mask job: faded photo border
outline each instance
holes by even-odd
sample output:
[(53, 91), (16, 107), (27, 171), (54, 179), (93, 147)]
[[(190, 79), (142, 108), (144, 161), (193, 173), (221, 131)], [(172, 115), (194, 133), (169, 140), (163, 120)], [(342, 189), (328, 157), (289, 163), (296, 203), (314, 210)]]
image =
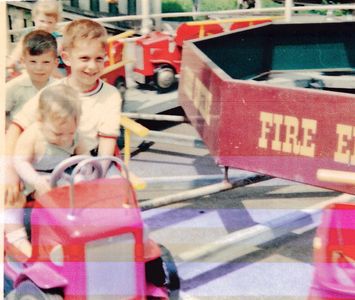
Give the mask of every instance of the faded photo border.
[[(3, 234), (4, 224), (3, 220), (4, 206), (4, 183), (5, 177), (3, 164), (5, 159), (4, 152), (5, 125), (5, 63), (7, 44), (7, 39), (6, 16), (6, 0), (0, 0), (0, 45), (4, 45), (0, 49), (0, 65), (1, 69), (0, 80), (0, 90), (2, 91), (1, 112), (3, 116), (0, 120), (1, 124), (0, 123), (1, 130), (0, 144), (2, 161), (0, 169), (0, 177), (1, 181), (0, 188), (1, 199), (0, 203), (1, 216), (1, 220), (0, 224), (1, 228), (1, 238), (0, 249), (1, 253), (4, 253), (3, 245), (4, 247)], [(1, 272), (0, 287), (0, 296), (3, 300), (3, 289), (4, 285), (3, 278), (4, 270), (3, 259), (3, 255), (1, 255), (1, 261), (0, 268)]]

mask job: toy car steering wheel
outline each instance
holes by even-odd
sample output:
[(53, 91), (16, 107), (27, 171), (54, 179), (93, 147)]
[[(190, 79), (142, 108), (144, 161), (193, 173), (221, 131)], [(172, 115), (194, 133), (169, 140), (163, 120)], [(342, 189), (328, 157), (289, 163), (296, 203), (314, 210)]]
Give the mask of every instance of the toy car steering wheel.
[[(125, 177), (129, 182), (129, 175), (128, 170), (123, 161), (117, 157), (111, 156), (106, 156), (94, 157), (82, 155), (78, 156), (75, 156), (68, 159), (59, 164), (54, 170), (51, 177), (50, 181), (51, 187), (56, 187), (60, 178), (70, 183), (69, 195), (70, 205), (72, 211), (69, 216), (70, 217), (74, 218), (75, 198), (75, 192), (74, 185), (76, 176), (79, 174), (82, 176), (81, 180), (93, 180), (93, 179), (105, 177), (101, 163), (101, 161), (107, 161), (110, 163), (114, 162), (120, 168), (118, 168), (120, 175)], [(64, 172), (69, 168), (74, 167), (72, 166), (76, 165), (72, 171), (70, 175)], [(88, 172), (88, 168), (90, 170), (91, 167), (91, 172)]]
[[(85, 155), (78, 155), (69, 158), (60, 163), (53, 171), (51, 175), (50, 182), (51, 187), (57, 187), (59, 180), (63, 180), (68, 183), (73, 184), (78, 181), (75, 177), (79, 175), (80, 177), (80, 181), (87, 180), (91, 180), (105, 177), (106, 175), (103, 170), (101, 163), (101, 161), (107, 161), (111, 163), (113, 162), (119, 166), (119, 173), (123, 176), (129, 180), (129, 173), (127, 168), (122, 160), (116, 157), (112, 156), (107, 156), (93, 157)], [(66, 173), (65, 171), (71, 168), (74, 168), (70, 174)]]
[[(79, 167), (76, 175), (80, 175), (80, 180), (91, 180), (103, 177), (103, 170), (101, 164), (97, 160), (91, 161), (92, 157), (84, 155), (77, 155), (79, 156), (74, 156), (67, 159), (60, 163), (53, 171), (50, 178), (50, 187), (57, 187), (60, 180), (61, 180), (67, 183), (72, 183), (72, 175), (65, 172), (67, 170), (76, 166), (80, 165), (81, 167)], [(90, 160), (90, 164), (85, 163), (85, 168), (82, 167), (84, 165), (81, 163), (88, 160)]]

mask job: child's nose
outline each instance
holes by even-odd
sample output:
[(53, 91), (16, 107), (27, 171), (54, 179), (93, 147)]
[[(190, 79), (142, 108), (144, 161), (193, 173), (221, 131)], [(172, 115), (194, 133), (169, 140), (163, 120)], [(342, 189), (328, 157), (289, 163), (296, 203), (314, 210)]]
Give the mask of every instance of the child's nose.
[(88, 64), (88, 68), (91, 70), (93, 70), (97, 68), (97, 64), (96, 61), (92, 60), (90, 60)]
[(42, 64), (40, 63), (36, 63), (35, 66), (35, 70), (38, 71), (42, 70)]

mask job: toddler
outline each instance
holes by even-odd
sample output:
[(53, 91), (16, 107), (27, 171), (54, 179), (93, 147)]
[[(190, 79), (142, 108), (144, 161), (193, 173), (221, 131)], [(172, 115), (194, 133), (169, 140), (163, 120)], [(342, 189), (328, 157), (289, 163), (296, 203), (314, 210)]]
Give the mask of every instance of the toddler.
[[(29, 126), (23, 133), (18, 140), (15, 150), (14, 157), (14, 166), (17, 172), (24, 183), (25, 187), (23, 192), (26, 197), (37, 197), (49, 191), (51, 188), (48, 182), (48, 175), (60, 162), (74, 154), (88, 154), (82, 141), (79, 140), (77, 129), (79, 122), (81, 111), (81, 104), (78, 98), (77, 92), (67, 85), (59, 84), (45, 88), (41, 91), (39, 96), (38, 111), (38, 120)], [(15, 205), (7, 205), (5, 216), (5, 235), (8, 243), (7, 252), (10, 256), (16, 256), (16, 260), (25, 261), (30, 257), (32, 252), (32, 248), (27, 236), (23, 223), (23, 210), (24, 200), (15, 201)]]

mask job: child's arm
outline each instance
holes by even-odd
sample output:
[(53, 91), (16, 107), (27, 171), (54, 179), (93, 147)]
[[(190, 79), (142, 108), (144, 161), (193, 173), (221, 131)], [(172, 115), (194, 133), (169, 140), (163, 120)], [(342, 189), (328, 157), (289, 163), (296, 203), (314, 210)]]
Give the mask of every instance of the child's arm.
[(36, 120), (38, 104), (38, 94), (31, 98), (14, 117), (13, 122), (9, 126), (6, 132), (5, 143), (5, 153), (7, 158), (7, 162), (5, 167), (7, 180), (5, 188), (5, 203), (11, 204), (15, 202), (21, 190), (21, 183), (13, 165), (13, 158), (15, 150), (16, 144), (25, 127), (26, 128)]
[[(115, 138), (107, 137), (99, 137), (98, 155), (101, 156), (111, 156), (115, 153), (114, 152), (116, 145), (116, 140)], [(104, 173), (105, 174), (109, 167), (110, 163), (111, 162), (105, 162), (102, 164)]]
[(90, 155), (90, 148), (89, 150), (85, 143), (83, 139), (79, 138), (81, 137), (79, 136), (78, 142), (76, 147), (74, 151), (74, 154), (79, 155), (86, 155), (84, 154)]
[(14, 166), (17, 172), (23, 181), (33, 186), (39, 196), (40, 195), (47, 192), (51, 189), (49, 184), (45, 177), (40, 175), (33, 167), (31, 163), (36, 154), (36, 142), (37, 138), (36, 131), (34, 131), (33, 127), (24, 131), (22, 135), (20, 136), (16, 145), (14, 159)]
[(18, 176), (14, 168), (13, 163), (13, 157), (16, 144), (19, 137), (22, 131), (22, 129), (16, 125), (11, 122), (6, 132), (5, 141), (5, 151), (6, 157), (5, 172), (6, 176), (5, 195), (5, 203), (9, 204), (13, 204), (18, 198), (19, 194), (21, 190), (21, 184)]

